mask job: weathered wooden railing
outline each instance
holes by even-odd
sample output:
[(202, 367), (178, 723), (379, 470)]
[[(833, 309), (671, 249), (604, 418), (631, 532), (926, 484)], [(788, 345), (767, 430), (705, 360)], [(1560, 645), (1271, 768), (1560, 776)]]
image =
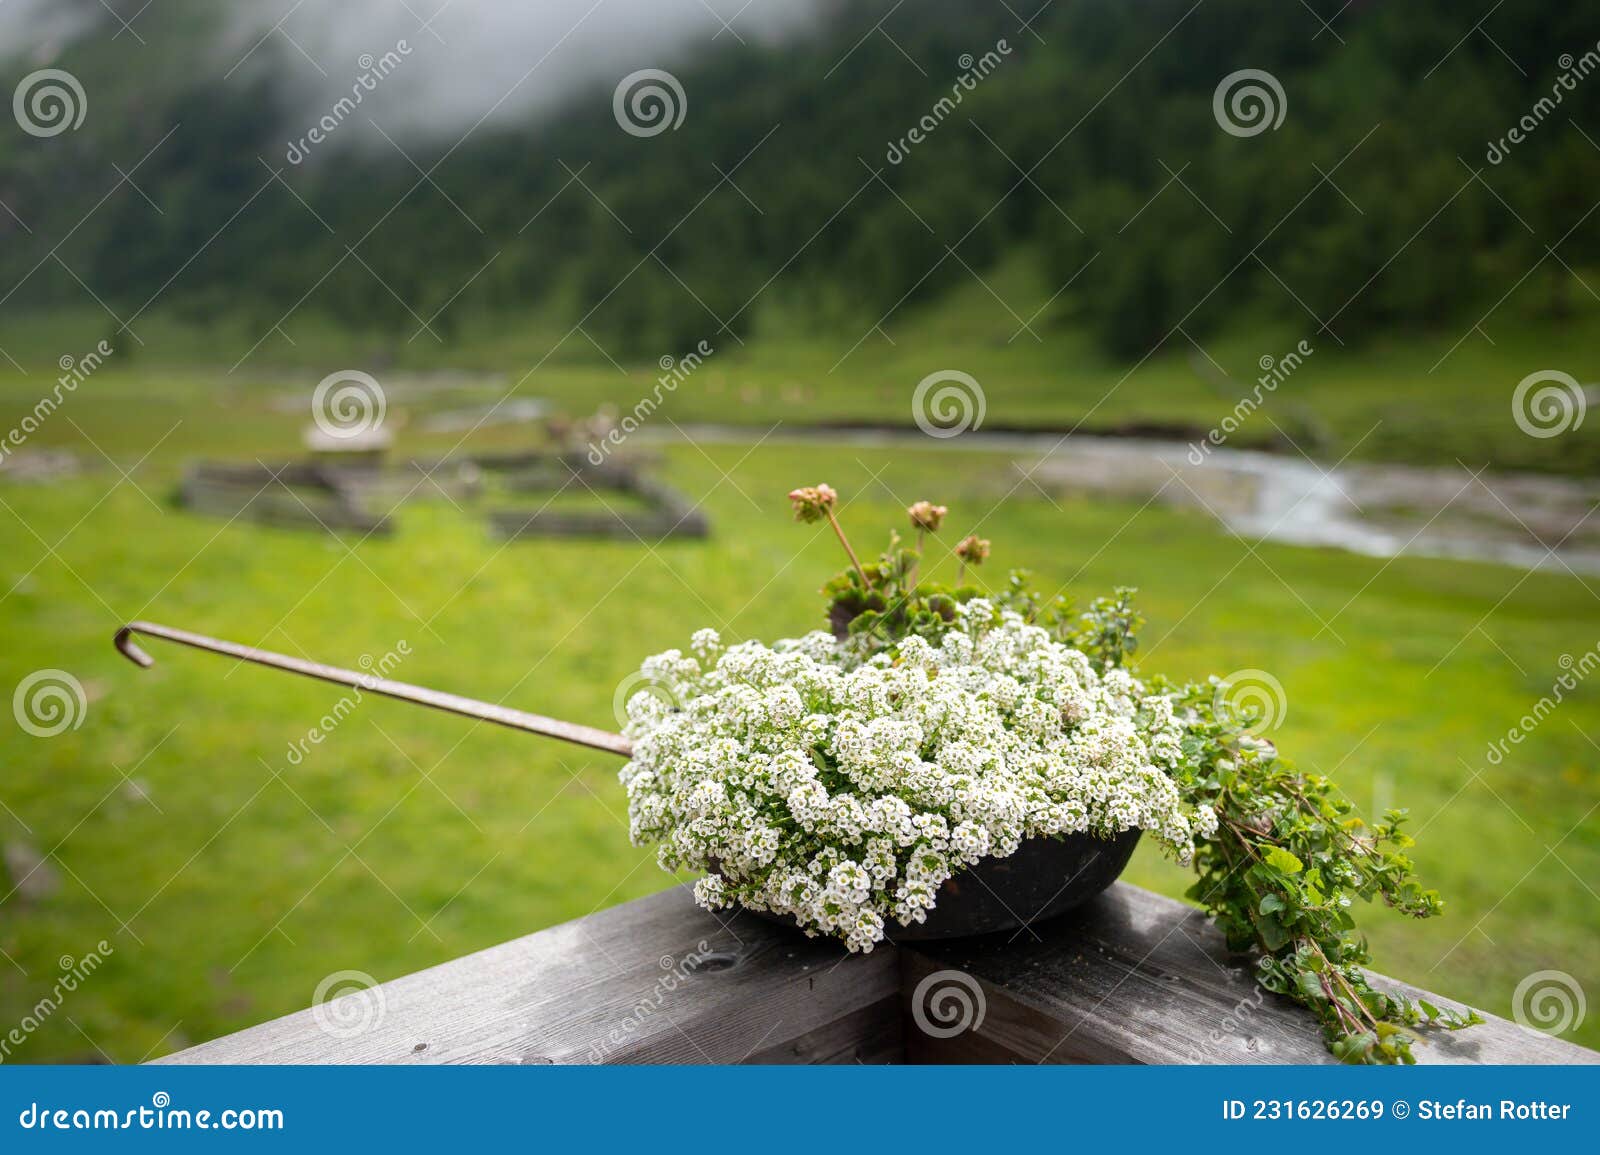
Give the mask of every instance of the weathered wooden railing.
[[(741, 913), (716, 916), (697, 909), (682, 888), (597, 913), (170, 1056), (170, 1063), (832, 1063), (836, 1062), (1331, 1063), (1311, 1016), (1288, 1001), (1259, 993), (1247, 967), (1228, 957), (1216, 931), (1193, 909), (1126, 884), (1119, 884), (1078, 911), (1005, 937), (879, 949), (864, 957)], [(1486, 1024), (1460, 1033), (1429, 1032), (1415, 1053), (1425, 1063), (1595, 1063), (1599, 1054), (1491, 1016)]]

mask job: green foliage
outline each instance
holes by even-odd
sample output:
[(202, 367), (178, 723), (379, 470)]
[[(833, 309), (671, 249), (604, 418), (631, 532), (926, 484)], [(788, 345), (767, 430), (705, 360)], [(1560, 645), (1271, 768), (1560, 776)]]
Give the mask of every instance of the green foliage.
[(1073, 599), (1063, 594), (1043, 603), (1030, 590), (1031, 575), (1018, 569), (1008, 576), (1008, 589), (998, 600), (1001, 605), (1019, 611), (1028, 622), (1050, 629), (1060, 641), (1087, 654), (1100, 673), (1123, 666), (1137, 649), (1137, 633), (1145, 619), (1133, 608), (1132, 599), (1137, 590), (1119, 586), (1111, 597), (1096, 597), (1082, 614), (1073, 615)]
[[(1413, 918), (1429, 918), (1443, 911), (1439, 894), (1420, 885), (1405, 851), (1413, 842), (1401, 829), (1407, 812), (1389, 809), (1381, 822), (1368, 826), (1328, 778), (1299, 771), (1250, 730), (1261, 720), (1259, 711), (1235, 711), (1219, 705), (1222, 683), (1175, 685), (1160, 677), (1146, 680), (1151, 691), (1170, 697), (1185, 726), (1183, 757), (1173, 776), (1187, 803), (1211, 808), (1218, 822), (1210, 836), (1195, 835), (1195, 882), (1187, 894), (1210, 914), (1232, 951), (1256, 953), (1260, 986), (1304, 1004), (1320, 1022), (1329, 1050), (1342, 1061), (1354, 1063), (1413, 1063), (1412, 1044), (1421, 1025), (1456, 1030), (1483, 1021), (1475, 1012), (1443, 1007), (1372, 987), (1363, 968), (1371, 959), (1351, 911), (1355, 900), (1380, 902)], [(983, 593), (972, 585), (955, 588), (916, 578), (920, 552), (902, 548), (895, 533), (877, 563), (846, 569), (822, 587), (833, 632), (868, 653), (882, 652), (912, 634), (934, 640), (951, 626), (957, 605)], [(1070, 597), (1039, 597), (1026, 571), (1015, 570), (992, 600), (1085, 653), (1100, 672), (1129, 666), (1143, 619), (1131, 602), (1136, 591), (1122, 586), (1078, 614)]]
[(1381, 822), (1368, 826), (1327, 777), (1297, 771), (1269, 742), (1248, 733), (1256, 718), (1236, 719), (1217, 707), (1217, 682), (1206, 686), (1160, 687), (1173, 695), (1188, 722), (1185, 755), (1177, 780), (1188, 801), (1211, 806), (1220, 821), (1212, 838), (1198, 840), (1194, 863), (1198, 878), (1187, 894), (1211, 914), (1232, 950), (1259, 952), (1258, 979), (1263, 987), (1301, 1002), (1317, 1016), (1332, 1054), (1349, 1063), (1411, 1063), (1415, 1027), (1426, 1025), (1457, 1029), (1482, 1021), (1475, 1012), (1451, 1010), (1372, 987), (1362, 967), (1371, 960), (1352, 913), (1354, 900), (1380, 901), (1409, 916), (1428, 919), (1443, 910), (1437, 892), (1421, 888), (1405, 851), (1413, 842), (1401, 829), (1407, 812), (1389, 809)]
[(902, 638), (914, 635), (936, 639), (954, 619), (956, 606), (982, 592), (974, 585), (953, 586), (933, 581), (918, 582), (915, 575), (922, 555), (914, 549), (902, 548), (897, 533), (877, 562), (864, 564), (860, 571), (849, 567), (823, 586), (828, 623), (835, 636), (858, 647), (864, 655), (879, 652)]

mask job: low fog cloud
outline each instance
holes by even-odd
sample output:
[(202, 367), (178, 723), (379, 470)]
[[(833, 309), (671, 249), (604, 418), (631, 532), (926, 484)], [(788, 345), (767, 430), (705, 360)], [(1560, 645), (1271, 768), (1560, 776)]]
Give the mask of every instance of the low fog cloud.
[(9, 60), (15, 57), (31, 63), (48, 63), (67, 43), (87, 33), (107, 13), (90, 0), (0, 0), (0, 59)]
[[(639, 68), (673, 68), (699, 53), (739, 42), (770, 42), (802, 32), (816, 20), (824, 0), (472, 0), (237, 0), (221, 8), (213, 0), (196, 6), (216, 24), (202, 67), (230, 77), (266, 73), (281, 84), (285, 106), (311, 118), (351, 88), (371, 63), (407, 44), (402, 62), (370, 97), (369, 113), (393, 136), (455, 139), (479, 122), (505, 124), (550, 114), (575, 92), (601, 88)], [(0, 0), (0, 50), (40, 60), (56, 53), (62, 43), (79, 36), (112, 36), (120, 23), (98, 0)], [(147, 39), (175, 35), (186, 0), (166, 0), (136, 17), (143, 3), (107, 2)], [(138, 50), (126, 31), (118, 41)]]
[[(741, 12), (743, 0), (408, 0), (306, 0), (281, 27), (330, 77), (325, 85), (313, 65), (289, 44), (294, 82), (322, 95), (347, 88), (365, 56), (380, 57), (404, 39), (412, 50), (382, 95), (386, 129), (413, 135), (458, 135), (485, 117), (503, 122), (554, 109), (573, 91), (599, 86), (639, 68), (670, 67), (716, 45), (776, 38), (802, 30), (818, 7), (809, 0), (756, 0)], [(242, 12), (228, 35), (228, 51), (243, 53), (261, 36), (262, 17), (252, 4), (248, 18)], [(271, 7), (291, 8), (292, 0)]]

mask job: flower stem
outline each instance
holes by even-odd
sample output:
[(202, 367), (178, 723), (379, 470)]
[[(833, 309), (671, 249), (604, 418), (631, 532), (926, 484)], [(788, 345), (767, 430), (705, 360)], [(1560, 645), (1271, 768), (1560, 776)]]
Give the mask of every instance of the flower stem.
[(923, 553), (926, 530), (919, 527), (917, 537), (916, 558), (912, 563), (904, 581), (909, 591), (915, 591), (915, 581)]
[(857, 573), (862, 583), (863, 589), (869, 589), (870, 585), (863, 568), (854, 550), (845, 535), (831, 508), (827, 508), (826, 515)]

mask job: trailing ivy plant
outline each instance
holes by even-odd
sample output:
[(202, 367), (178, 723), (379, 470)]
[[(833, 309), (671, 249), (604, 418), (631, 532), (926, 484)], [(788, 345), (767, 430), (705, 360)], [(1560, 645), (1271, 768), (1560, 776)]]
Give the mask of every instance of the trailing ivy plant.
[[(1356, 901), (1379, 901), (1415, 919), (1433, 917), (1444, 907), (1437, 893), (1420, 885), (1407, 852), (1413, 842), (1403, 829), (1407, 811), (1391, 809), (1370, 825), (1327, 777), (1298, 770), (1270, 742), (1251, 733), (1261, 714), (1227, 708), (1223, 682), (1181, 685), (1159, 678), (1144, 679), (1152, 692), (1168, 697), (1184, 723), (1183, 756), (1173, 776), (1186, 803), (1209, 806), (1219, 818), (1214, 833), (1196, 839), (1192, 863), (1198, 877), (1187, 894), (1209, 913), (1232, 951), (1255, 955), (1260, 985), (1303, 1004), (1317, 1017), (1330, 1051), (1343, 1062), (1410, 1063), (1419, 1027), (1460, 1029), (1483, 1021), (1477, 1014), (1374, 988), (1363, 968), (1371, 959), (1353, 913)], [(1132, 606), (1134, 590), (1123, 587), (1077, 611), (1071, 598), (1038, 595), (1026, 570), (1013, 570), (1000, 590), (983, 590), (967, 576), (989, 556), (990, 542), (971, 536), (953, 549), (962, 564), (955, 584), (935, 582), (922, 573), (926, 541), (941, 530), (948, 509), (920, 501), (907, 510), (915, 544), (892, 532), (888, 547), (876, 561), (861, 562), (835, 516), (837, 494), (825, 484), (790, 493), (799, 521), (829, 521), (852, 564), (823, 586), (827, 620), (834, 635), (866, 656), (887, 651), (914, 634), (934, 641), (953, 625), (957, 605), (981, 596), (1050, 631), (1061, 642), (1083, 652), (1100, 672), (1131, 666), (1142, 618)]]

